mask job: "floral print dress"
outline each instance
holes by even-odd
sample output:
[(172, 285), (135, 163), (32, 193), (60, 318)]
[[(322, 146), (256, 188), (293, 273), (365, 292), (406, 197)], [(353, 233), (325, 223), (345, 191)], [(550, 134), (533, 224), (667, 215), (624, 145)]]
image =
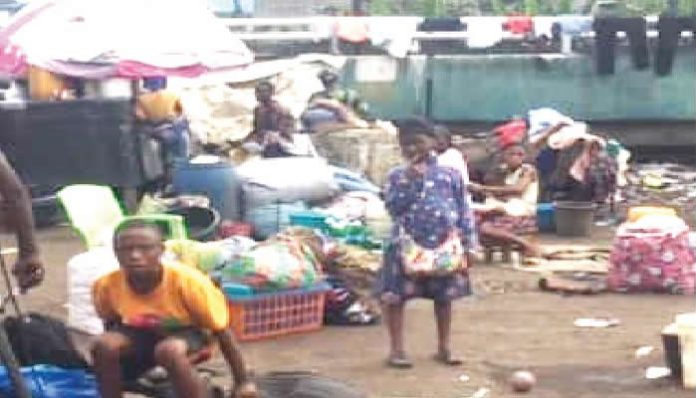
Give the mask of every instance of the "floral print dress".
[(379, 297), (389, 294), (401, 301), (418, 297), (431, 299), (442, 303), (471, 294), (468, 272), (464, 271), (448, 276), (428, 277), (412, 277), (405, 275), (401, 258), (401, 240), (402, 232), (408, 234), (420, 245), (427, 248), (435, 248), (444, 242), (453, 229), (458, 231), (466, 252), (476, 240), (476, 234), (472, 227), (473, 212), (466, 204), (462, 179), (458, 171), (437, 165), (436, 158), (428, 159), (425, 173), (421, 176), (408, 175), (406, 167), (397, 167), (390, 172), (385, 189), (385, 204), (394, 222), (391, 234), (384, 251), (383, 265), (376, 281), (375, 293)]

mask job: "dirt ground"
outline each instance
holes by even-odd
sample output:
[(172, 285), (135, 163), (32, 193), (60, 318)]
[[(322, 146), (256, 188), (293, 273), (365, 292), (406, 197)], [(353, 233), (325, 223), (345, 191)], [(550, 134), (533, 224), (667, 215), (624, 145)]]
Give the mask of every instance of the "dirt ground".
[[(684, 391), (670, 380), (647, 381), (643, 375), (647, 366), (664, 366), (659, 331), (679, 312), (694, 310), (696, 300), (692, 297), (605, 294), (594, 296), (562, 296), (537, 290), (537, 276), (494, 265), (481, 265), (472, 270), (476, 295), (457, 302), (453, 333), (454, 348), (466, 360), (461, 368), (446, 368), (429, 359), (435, 348), (435, 330), (431, 304), (425, 301), (413, 301), (407, 309), (407, 346), (416, 366), (410, 371), (389, 370), (382, 365), (386, 351), (386, 334), (382, 326), (353, 328), (327, 327), (319, 332), (245, 344), (243, 350), (251, 366), (259, 373), (274, 370), (315, 370), (359, 387), (374, 397), (405, 398), (470, 398), (479, 388), (489, 388), (491, 398), (517, 396), (507, 387), (506, 378), (516, 369), (529, 369), (538, 376), (538, 386), (527, 396), (539, 398), (693, 397), (693, 392)], [(54, 315), (65, 316), (66, 288), (65, 272), (67, 259), (83, 250), (80, 242), (65, 226), (40, 231), (40, 238), (49, 270), (46, 284), (22, 299), (25, 308)], [(621, 319), (620, 326), (604, 329), (578, 329), (572, 323), (577, 317), (611, 316)], [(634, 353), (637, 347), (655, 346), (655, 351), (647, 357), (636, 359)], [(588, 241), (594, 244), (607, 244), (606, 233)], [(222, 366), (217, 358), (211, 365)], [(463, 381), (462, 375), (468, 376), (469, 381)], [(5, 248), (10, 246), (5, 237)]]

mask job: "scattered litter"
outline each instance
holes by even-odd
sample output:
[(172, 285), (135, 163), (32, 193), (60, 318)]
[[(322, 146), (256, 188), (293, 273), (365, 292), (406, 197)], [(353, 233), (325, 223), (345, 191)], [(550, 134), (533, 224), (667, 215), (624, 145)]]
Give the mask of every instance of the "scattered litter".
[(575, 320), (574, 324), (576, 327), (587, 328), (605, 328), (612, 327), (616, 326), (620, 324), (620, 320), (613, 318), (579, 318)]
[(651, 346), (642, 346), (635, 351), (635, 356), (637, 359), (640, 358), (650, 355), (655, 349), (655, 347)]
[(652, 380), (659, 379), (672, 376), (671, 375), (671, 371), (669, 368), (665, 367), (650, 367), (646, 369), (645, 375), (646, 379)]
[(463, 374), (458, 377), (458, 381), (465, 383), (470, 381), (471, 378), (468, 375), (464, 374)]
[(490, 390), (489, 388), (481, 387), (483, 388), (479, 388), (470, 398), (486, 398), (490, 394)]

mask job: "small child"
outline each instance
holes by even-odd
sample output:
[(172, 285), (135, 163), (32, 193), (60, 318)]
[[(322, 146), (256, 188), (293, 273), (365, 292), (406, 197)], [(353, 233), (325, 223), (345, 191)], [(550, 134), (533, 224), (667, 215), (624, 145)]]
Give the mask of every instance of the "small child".
[(459, 171), (439, 165), (435, 154), (436, 135), (434, 127), (425, 119), (410, 119), (399, 124), (399, 142), (406, 164), (390, 171), (385, 189), (385, 204), (394, 222), (391, 237), (385, 249), (383, 266), (376, 284), (376, 291), (384, 307), (384, 313), (390, 340), (390, 352), (387, 362), (388, 366), (401, 369), (413, 367), (411, 361), (407, 358), (403, 345), (403, 318), (405, 302), (412, 298), (427, 298), (434, 301), (438, 336), (438, 349), (434, 359), (443, 364), (453, 366), (459, 365), (463, 362), (451, 354), (450, 347), (450, 332), (452, 312), (451, 301), (471, 293), (468, 274), (465, 268), (445, 276), (410, 276), (405, 273), (402, 257), (402, 234), (407, 234), (420, 246), (430, 249), (438, 247), (454, 233), (462, 242), (466, 259), (470, 263), (472, 243), (476, 241), (475, 232), (472, 228), (473, 215), (465, 200), (467, 194)]

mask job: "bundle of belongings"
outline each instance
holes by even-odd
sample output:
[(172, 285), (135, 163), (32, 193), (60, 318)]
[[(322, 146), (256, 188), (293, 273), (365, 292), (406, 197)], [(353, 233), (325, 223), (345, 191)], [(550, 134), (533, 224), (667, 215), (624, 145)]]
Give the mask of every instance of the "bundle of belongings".
[[(378, 314), (374, 307), (365, 304), (364, 295), (351, 287), (352, 283), (337, 275), (332, 274), (327, 278), (324, 267), (328, 250), (335, 247), (325, 244), (323, 237), (310, 229), (300, 228), (288, 228), (263, 242), (257, 242), (245, 237), (235, 236), (223, 240), (204, 242), (181, 239), (165, 241), (166, 250), (164, 256), (166, 260), (197, 268), (209, 275), (225, 291), (243, 286), (249, 294), (265, 293), (312, 287), (326, 281), (330, 287), (326, 300), (325, 315), (328, 322), (336, 324), (371, 324), (377, 322)], [(119, 268), (118, 262), (111, 247), (98, 247), (77, 255), (68, 262), (68, 324), (73, 328), (89, 334), (99, 334), (103, 332), (103, 324), (96, 314), (91, 299), (91, 286), (100, 277)]]
[(543, 197), (549, 200), (564, 200), (603, 203), (612, 197), (616, 190), (619, 160), (617, 151), (612, 151), (614, 144), (599, 136), (589, 133), (588, 126), (584, 123), (575, 121), (551, 109), (546, 108), (529, 111), (530, 129), (530, 143), (540, 149), (536, 161), (544, 190)]
[(656, 211), (642, 211), (640, 215), (634, 215), (617, 230), (610, 259), (608, 282), (610, 289), (621, 292), (656, 292), (676, 294), (694, 294), (696, 289), (696, 258), (689, 242), (689, 226), (672, 212)]
[(589, 126), (585, 123), (576, 121), (551, 108), (530, 109), (526, 120), (516, 119), (496, 128), (494, 134), (496, 146), (501, 148), (513, 143), (528, 143), (531, 148), (530, 161), (535, 162), (540, 180), (540, 202), (550, 202), (559, 200), (585, 202), (604, 203), (613, 199), (618, 187), (625, 185), (624, 175), (628, 167), (627, 163), (631, 154), (615, 140), (609, 140), (589, 132)]

